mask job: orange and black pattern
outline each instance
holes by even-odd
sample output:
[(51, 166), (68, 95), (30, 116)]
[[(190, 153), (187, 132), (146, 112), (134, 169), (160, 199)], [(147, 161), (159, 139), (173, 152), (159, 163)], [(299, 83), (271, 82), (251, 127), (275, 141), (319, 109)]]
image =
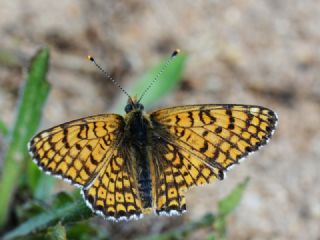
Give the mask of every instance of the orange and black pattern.
[(109, 219), (114, 220), (139, 219), (142, 215), (142, 209), (141, 200), (139, 196), (137, 182), (135, 178), (135, 174), (131, 174), (135, 171), (131, 165), (132, 161), (129, 159), (130, 155), (124, 155), (120, 148), (114, 151), (112, 157), (105, 165), (96, 178), (87, 186), (83, 189), (82, 193), (87, 202), (88, 206), (96, 213)]
[(107, 115), (99, 115), (81, 119), (62, 124), (47, 130), (41, 132), (34, 137), (29, 143), (29, 150), (35, 162), (43, 171), (62, 178), (68, 182), (81, 187), (87, 184), (100, 170), (106, 159), (112, 156), (114, 146), (118, 140), (118, 136), (123, 131), (124, 123), (122, 117), (114, 114)]
[[(159, 138), (157, 147), (154, 151), (154, 156), (159, 158), (155, 164), (155, 175), (156, 189), (154, 196), (156, 203), (156, 210), (161, 213), (166, 214), (183, 212), (185, 209), (185, 203), (184, 192), (192, 186), (201, 185), (211, 182), (216, 179), (223, 180), (225, 172), (249, 154), (257, 150), (267, 143), (273, 133), (277, 122), (277, 118), (274, 112), (268, 109), (256, 106), (236, 105), (196, 105), (190, 106), (177, 107), (159, 110), (151, 114), (150, 118), (154, 125), (155, 133)], [(159, 141), (163, 147), (159, 149)]]
[(153, 150), (153, 155), (155, 159), (153, 162), (155, 171), (154, 178), (155, 187), (153, 195), (154, 197), (156, 213), (160, 215), (175, 215), (183, 213), (186, 209), (186, 202), (184, 194), (186, 190), (193, 186), (206, 184), (219, 177), (220, 172), (219, 169), (211, 167), (182, 147), (179, 147), (166, 141), (161, 137), (158, 141), (158, 147)]
[(126, 107), (127, 113), (124, 117), (114, 114), (98, 115), (69, 122), (41, 132), (32, 139), (29, 144), (29, 150), (39, 168), (47, 173), (63, 179), (81, 188), (82, 193), (87, 204), (94, 212), (108, 219), (116, 221), (120, 220), (137, 219), (153, 210), (160, 215), (173, 215), (183, 213), (186, 209), (185, 192), (192, 187), (210, 183), (217, 179), (222, 180), (225, 176), (225, 172), (238, 163), (249, 154), (257, 150), (268, 142), (274, 132), (278, 119), (274, 112), (264, 107), (243, 105), (195, 105), (169, 108), (156, 111), (149, 115), (143, 112), (143, 106), (139, 103), (133, 102)]

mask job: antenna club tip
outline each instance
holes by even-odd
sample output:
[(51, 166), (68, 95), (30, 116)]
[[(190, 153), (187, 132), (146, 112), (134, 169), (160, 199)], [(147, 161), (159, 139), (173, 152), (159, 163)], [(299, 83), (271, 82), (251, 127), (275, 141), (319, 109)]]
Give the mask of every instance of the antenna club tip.
[(92, 56), (88, 55), (87, 58), (89, 60), (93, 62), (94, 62), (94, 58)]
[(178, 55), (181, 51), (180, 49), (175, 49), (171, 56), (172, 57), (174, 57)]

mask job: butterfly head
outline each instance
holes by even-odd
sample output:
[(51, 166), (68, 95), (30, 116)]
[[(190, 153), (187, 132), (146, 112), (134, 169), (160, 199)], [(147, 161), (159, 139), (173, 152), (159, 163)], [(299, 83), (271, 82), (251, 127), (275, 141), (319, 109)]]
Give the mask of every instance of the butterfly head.
[(132, 97), (128, 98), (128, 100), (127, 104), (125, 108), (125, 112), (128, 113), (134, 111), (142, 111), (144, 110), (144, 106), (140, 103), (136, 97), (134, 97), (130, 98)]

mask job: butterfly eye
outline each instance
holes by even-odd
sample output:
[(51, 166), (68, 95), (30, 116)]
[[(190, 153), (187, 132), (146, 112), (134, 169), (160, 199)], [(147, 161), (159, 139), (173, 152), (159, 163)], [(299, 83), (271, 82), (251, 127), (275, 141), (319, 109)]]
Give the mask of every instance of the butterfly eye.
[(136, 108), (140, 110), (144, 110), (144, 106), (142, 104), (138, 103), (137, 105), (136, 103)]
[(131, 104), (127, 104), (125, 108), (125, 112), (128, 113), (133, 110), (133, 105)]

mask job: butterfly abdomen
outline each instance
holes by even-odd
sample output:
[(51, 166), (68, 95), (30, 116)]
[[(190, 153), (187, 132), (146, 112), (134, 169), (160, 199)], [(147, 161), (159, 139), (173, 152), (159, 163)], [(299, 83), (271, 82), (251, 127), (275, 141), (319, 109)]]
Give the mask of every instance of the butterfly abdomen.
[(127, 140), (134, 150), (135, 154), (136, 164), (137, 177), (138, 187), (139, 194), (142, 201), (143, 208), (152, 208), (152, 194), (151, 196), (152, 189), (152, 185), (150, 173), (150, 169), (149, 162), (147, 156), (147, 148), (148, 142), (147, 133), (149, 126), (148, 120), (144, 117), (141, 111), (136, 111), (129, 114), (128, 116), (127, 127)]
[(149, 163), (147, 157), (146, 151), (145, 150), (142, 154), (141, 151), (137, 159), (138, 175), (138, 186), (140, 195), (143, 205), (144, 208), (151, 208), (152, 206), (152, 198), (151, 194), (152, 190), (151, 180), (150, 173), (150, 168)]

